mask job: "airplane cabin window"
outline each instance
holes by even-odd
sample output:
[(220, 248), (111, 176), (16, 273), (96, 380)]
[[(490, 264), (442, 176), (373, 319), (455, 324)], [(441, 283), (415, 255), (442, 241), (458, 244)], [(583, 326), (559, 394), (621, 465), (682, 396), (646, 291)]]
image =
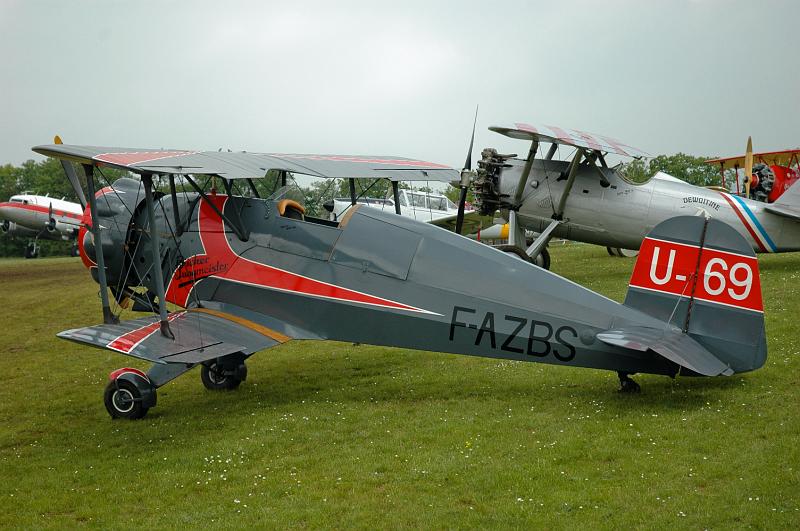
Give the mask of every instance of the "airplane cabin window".
[(410, 194), (411, 205), (414, 207), (427, 208), (425, 200), (425, 196), (421, 194)]
[(23, 201), (22, 199), (16, 198), (11, 198), (10, 201), (13, 202), (22, 203)]
[(438, 210), (446, 210), (444, 198), (428, 197), (429, 204), (431, 209)]
[(401, 206), (408, 206), (407, 203), (405, 195), (405, 193), (400, 193), (399, 196), (399, 202)]

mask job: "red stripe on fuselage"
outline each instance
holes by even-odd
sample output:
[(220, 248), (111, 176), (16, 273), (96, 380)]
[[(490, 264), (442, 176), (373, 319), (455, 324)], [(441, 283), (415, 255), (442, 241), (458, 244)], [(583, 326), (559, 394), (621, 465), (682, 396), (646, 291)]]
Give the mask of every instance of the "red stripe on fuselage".
[[(47, 214), (49, 215), (50, 210), (47, 206), (31, 204), (26, 204), (15, 202), (4, 202), (0, 203), (0, 207), (4, 207), (30, 211)], [(53, 215), (71, 218), (73, 219), (80, 220), (82, 216), (79, 214), (53, 208)]]
[(720, 192), (720, 195), (728, 202), (732, 209), (740, 220), (749, 233), (753, 239), (758, 245), (762, 252), (767, 252), (767, 250), (760, 238), (759, 238), (737, 206), (725, 193)]
[[(168, 285), (166, 296), (168, 301), (183, 307), (187, 306), (190, 293), (196, 281), (208, 277), (215, 277), (235, 282), (244, 283), (260, 287), (315, 297), (332, 299), (416, 312), (426, 312), (418, 308), (334, 285), (250, 260), (237, 255), (230, 246), (226, 236), (223, 222), (206, 200), (202, 200), (199, 215), (199, 230), (204, 252), (186, 259), (175, 271)], [(222, 212), (228, 196), (213, 195), (209, 197)]]

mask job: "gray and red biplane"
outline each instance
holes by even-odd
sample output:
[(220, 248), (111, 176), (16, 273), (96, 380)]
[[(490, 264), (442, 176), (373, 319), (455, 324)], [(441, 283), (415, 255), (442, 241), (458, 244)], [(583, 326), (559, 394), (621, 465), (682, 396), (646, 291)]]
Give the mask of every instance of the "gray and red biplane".
[[(69, 174), (73, 162), (81, 166), (87, 178), (89, 201), (79, 242), (82, 258), (101, 288), (104, 323), (60, 333), (61, 338), (118, 352), (154, 363), (148, 373), (127, 368), (113, 372), (105, 391), (105, 406), (112, 417), (139, 418), (155, 405), (157, 388), (198, 365), (203, 383), (209, 389), (233, 389), (247, 377), (246, 360), (250, 355), (293, 339), (326, 339), (617, 371), (624, 391), (638, 390), (631, 373), (725, 375), (753, 370), (764, 364), (767, 350), (758, 266), (752, 247), (738, 232), (721, 221), (697, 216), (676, 217), (657, 224), (644, 242), (623, 305), (525, 261), (443, 229), (388, 212), (354, 206), (336, 222), (306, 216), (302, 205), (278, 194), (262, 199), (252, 181), (274, 170), (331, 178), (387, 178), (391, 180), (458, 180), (459, 172), (441, 165), (393, 157), (358, 157), (148, 150), (52, 144), (33, 148), (38, 153), (63, 160)], [(124, 169), (142, 178), (122, 178), (96, 192), (96, 180), (104, 165)], [(120, 323), (112, 310), (112, 301), (154, 314)]]

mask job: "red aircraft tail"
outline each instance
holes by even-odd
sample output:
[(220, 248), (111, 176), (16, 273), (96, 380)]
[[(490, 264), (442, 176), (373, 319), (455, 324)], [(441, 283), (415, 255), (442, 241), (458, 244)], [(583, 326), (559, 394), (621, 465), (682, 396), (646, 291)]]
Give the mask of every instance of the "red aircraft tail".
[(766, 343), (763, 308), (758, 262), (750, 245), (735, 229), (718, 220), (695, 216), (681, 216), (664, 221), (653, 229), (644, 240), (632, 275), (624, 304), (637, 309), (668, 323), (693, 339), (734, 372), (753, 370), (762, 366), (766, 359)]

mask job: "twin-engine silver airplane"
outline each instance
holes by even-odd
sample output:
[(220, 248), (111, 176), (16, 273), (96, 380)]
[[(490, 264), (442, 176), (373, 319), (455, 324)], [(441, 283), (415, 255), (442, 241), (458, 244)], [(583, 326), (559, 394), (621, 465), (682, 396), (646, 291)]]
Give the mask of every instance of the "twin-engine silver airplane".
[[(38, 239), (74, 241), (79, 231), (84, 208), (80, 204), (50, 197), (25, 193), (10, 197), (7, 202), (0, 202), (0, 230), (13, 238), (19, 237), (29, 239), (25, 252), (25, 258), (36, 258), (39, 253)], [(73, 256), (77, 256), (78, 250), (74, 245), (73, 250)]]
[[(800, 187), (793, 185), (772, 204), (727, 192), (695, 186), (660, 172), (643, 184), (628, 181), (619, 169), (608, 167), (605, 157), (609, 154), (637, 158), (647, 156), (645, 152), (605, 136), (551, 126), (540, 126), (518, 123), (510, 127), (492, 127), (488, 129), (509, 137), (531, 142), (527, 158), (521, 159), (514, 155), (503, 155), (490, 148), (483, 150), (477, 174), (462, 176), (462, 187), (472, 181), (479, 213), (485, 215), (500, 210), (502, 216), (509, 221), (509, 240), (533, 258), (542, 253), (551, 237), (556, 237), (596, 244), (616, 249), (638, 249), (649, 232), (660, 223), (674, 216), (687, 215), (707, 216), (723, 221), (738, 231), (756, 252), (780, 252), (800, 250)], [(572, 160), (553, 160), (560, 146), (575, 148)], [(524, 229), (541, 234), (530, 246), (525, 244)], [(551, 144), (544, 156), (537, 159), (542, 144)]]
[[(171, 151), (55, 145), (35, 146), (35, 152), (82, 165), (87, 178), (89, 205), (81, 241), (81, 254), (100, 288), (105, 323), (61, 332), (59, 337), (153, 362), (147, 373), (126, 367), (112, 373), (103, 398), (111, 417), (140, 418), (156, 403), (156, 389), (199, 364), (203, 384), (210, 389), (234, 389), (246, 378), (245, 360), (254, 353), (294, 339), (325, 339), (618, 371), (622, 390), (637, 391), (631, 373), (725, 375), (757, 369), (765, 362), (767, 351), (757, 259), (746, 239), (720, 220), (696, 216), (671, 218), (652, 229), (643, 246), (623, 305), (529, 263), (436, 226), (356, 204), (335, 222), (305, 216), (302, 204), (279, 197), (260, 199), (252, 180), (272, 169), (332, 178), (379, 178), (453, 181), (459, 173), (441, 165), (400, 158)], [(95, 178), (105, 165), (140, 174), (141, 180), (122, 178), (96, 192)], [(156, 314), (120, 323), (111, 309), (111, 299), (122, 305), (132, 298), (135, 308)], [(163, 191), (153, 187), (156, 179), (170, 183)], [(235, 193), (243, 183), (250, 193)], [(178, 309), (168, 312), (167, 301)]]

